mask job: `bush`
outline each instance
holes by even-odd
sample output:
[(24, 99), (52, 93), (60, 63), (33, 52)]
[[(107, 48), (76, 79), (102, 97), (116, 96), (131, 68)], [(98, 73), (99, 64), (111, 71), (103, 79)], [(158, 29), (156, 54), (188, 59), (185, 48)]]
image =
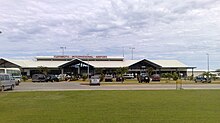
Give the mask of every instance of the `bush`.
[(82, 77), (83, 81), (85, 81), (88, 77), (85, 73)]
[(187, 76), (186, 80), (194, 81), (194, 75), (189, 75), (191, 76)]
[(28, 77), (26, 76), (22, 76), (22, 79), (25, 83), (28, 79)]
[(173, 77), (173, 81), (174, 79), (175, 81), (179, 79), (177, 78), (179, 78), (177, 73), (175, 71), (172, 76)]
[(78, 80), (78, 76), (75, 75), (71, 77), (71, 81), (77, 81)]

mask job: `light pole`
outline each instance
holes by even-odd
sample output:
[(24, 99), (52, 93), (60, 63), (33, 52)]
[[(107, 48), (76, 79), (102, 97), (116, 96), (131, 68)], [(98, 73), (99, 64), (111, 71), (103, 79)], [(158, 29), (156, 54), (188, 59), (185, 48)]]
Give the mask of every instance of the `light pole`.
[(132, 57), (132, 61), (133, 59), (133, 50), (136, 48), (133, 47), (128, 48), (131, 49)]
[(206, 56), (207, 54), (207, 68), (209, 74), (209, 54), (207, 52)]
[(89, 79), (89, 54), (87, 54), (87, 58), (88, 66), (87, 72), (88, 76), (88, 81)]
[(123, 48), (123, 59), (124, 57), (124, 46)]
[(65, 47), (60, 47), (62, 50), (62, 56), (64, 56), (64, 50), (67, 48)]

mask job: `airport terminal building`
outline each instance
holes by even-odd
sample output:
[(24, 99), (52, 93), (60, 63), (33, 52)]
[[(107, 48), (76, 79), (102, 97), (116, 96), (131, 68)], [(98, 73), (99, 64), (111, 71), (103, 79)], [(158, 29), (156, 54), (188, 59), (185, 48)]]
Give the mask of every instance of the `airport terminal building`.
[(75, 74), (80, 74), (80, 75), (89, 73), (90, 75), (97, 74), (102, 70), (104, 74), (114, 74), (115, 70), (119, 68), (125, 67), (128, 68), (128, 73), (134, 74), (135, 75), (139, 74), (144, 71), (146, 71), (150, 68), (153, 69), (153, 73), (161, 74), (164, 73), (169, 73), (176, 72), (184, 76), (185, 77), (191, 75), (187, 75), (187, 70), (192, 70), (192, 75), (193, 73), (193, 69), (196, 67), (192, 67), (188, 66), (177, 60), (151, 60), (147, 59), (135, 60), (127, 60), (122, 57), (100, 56), (38, 56), (33, 60), (17, 60), (4, 58), (0, 58), (0, 67), (5, 68), (20, 68), (21, 71), (23, 75), (26, 75), (31, 77), (33, 74), (39, 73), (39, 67), (44, 67), (48, 69), (48, 73), (53, 74), (57, 74), (55, 75), (68, 73)]

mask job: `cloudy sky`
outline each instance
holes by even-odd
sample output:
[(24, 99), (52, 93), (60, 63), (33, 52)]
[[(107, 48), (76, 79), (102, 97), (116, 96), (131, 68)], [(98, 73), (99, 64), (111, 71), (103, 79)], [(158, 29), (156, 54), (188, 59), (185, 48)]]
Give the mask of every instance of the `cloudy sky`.
[(133, 51), (134, 55), (134, 59), (143, 59), (143, 58), (155, 60), (170, 59), (176, 59), (190, 66), (195, 66), (199, 69), (207, 69), (207, 53), (209, 54), (210, 60), (210, 69), (215, 69), (220, 68), (220, 1), (218, 0), (130, 0), (0, 0), (0, 31), (3, 31), (0, 35), (0, 57), (21, 59), (32, 58), (35, 56), (54, 55), (61, 55), (62, 51), (60, 47), (66, 47), (65, 54), (68, 55), (87, 55), (85, 54), (97, 55), (122, 56), (124, 50), (126, 59), (131, 59), (131, 47), (135, 48)]

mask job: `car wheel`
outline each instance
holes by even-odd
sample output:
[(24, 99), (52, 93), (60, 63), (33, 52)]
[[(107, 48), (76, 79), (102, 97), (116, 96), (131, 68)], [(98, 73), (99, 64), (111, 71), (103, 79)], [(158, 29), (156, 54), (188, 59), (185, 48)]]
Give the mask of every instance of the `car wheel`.
[(20, 83), (21, 82), (17, 81), (16, 85), (19, 85)]
[(14, 89), (14, 85), (11, 85), (10, 90), (13, 90)]

